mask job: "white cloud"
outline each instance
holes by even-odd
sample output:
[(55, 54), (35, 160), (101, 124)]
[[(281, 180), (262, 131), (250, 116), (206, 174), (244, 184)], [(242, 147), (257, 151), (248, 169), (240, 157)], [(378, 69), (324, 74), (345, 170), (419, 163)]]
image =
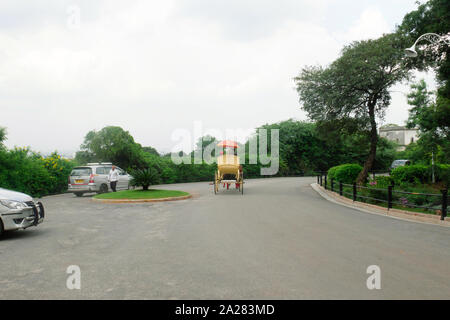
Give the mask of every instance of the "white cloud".
[(380, 37), (385, 33), (389, 33), (393, 30), (393, 26), (389, 25), (380, 9), (376, 7), (368, 7), (362, 12), (360, 16), (351, 26), (346, 32), (342, 33), (334, 33), (335, 37), (341, 41), (348, 43), (353, 41), (362, 40), (374, 39)]
[[(304, 65), (329, 63), (337, 57), (343, 44), (351, 40), (377, 36), (391, 28), (378, 8), (368, 7), (342, 34), (335, 33), (321, 23), (326, 17), (324, 9), (336, 0), (302, 1), (286, 0), (282, 2), (266, 1), (210, 2), (182, 1), (135, 1), (129, 4), (119, 1), (99, 1), (93, 6), (90, 1), (66, 2), (64, 6), (48, 3), (50, 9), (40, 15), (33, 14), (35, 21), (32, 27), (21, 19), (29, 14), (30, 7), (10, 1), (7, 12), (13, 12), (19, 19), (16, 26), (0, 27), (0, 126), (8, 126), (9, 136), (8, 145), (29, 145), (33, 148), (47, 152), (54, 149), (72, 151), (76, 150), (89, 130), (100, 129), (106, 125), (119, 125), (133, 134), (138, 142), (166, 151), (171, 150), (171, 132), (177, 128), (191, 129), (194, 121), (202, 119), (204, 128), (216, 128), (223, 131), (227, 128), (253, 128), (264, 123), (292, 118), (306, 118), (300, 108), (292, 79)], [(67, 27), (67, 6), (78, 4), (81, 10), (80, 28), (74, 30)]]

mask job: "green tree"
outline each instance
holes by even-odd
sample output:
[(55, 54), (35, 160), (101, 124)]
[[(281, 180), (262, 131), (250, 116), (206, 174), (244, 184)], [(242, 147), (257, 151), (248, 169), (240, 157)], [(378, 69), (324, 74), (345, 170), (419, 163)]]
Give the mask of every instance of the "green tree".
[(88, 159), (92, 161), (110, 161), (127, 170), (145, 166), (145, 162), (141, 145), (135, 142), (133, 137), (128, 132), (117, 126), (109, 126), (104, 128), (97, 132), (94, 130), (89, 132), (85, 137), (84, 142), (80, 147), (80, 151), (77, 155), (77, 160), (83, 160)]
[[(405, 15), (402, 22), (397, 28), (397, 32), (406, 38), (411, 45), (422, 35), (426, 33), (435, 33), (441, 35), (447, 35), (450, 30), (450, 2), (447, 0), (430, 0), (420, 5), (414, 10)], [(424, 50), (419, 50), (417, 58), (408, 59), (412, 65), (420, 70), (425, 70), (431, 67), (437, 67), (437, 75), (439, 80), (442, 81), (442, 86), (438, 93), (450, 100), (450, 85), (449, 81), (450, 75), (450, 48), (443, 41), (436, 46), (429, 43), (423, 42), (418, 45), (422, 45)]]
[(409, 110), (409, 117), (406, 125), (410, 128), (419, 128), (419, 138), (427, 142), (428, 150), (432, 152), (436, 152), (436, 147), (439, 143), (442, 137), (441, 135), (445, 136), (445, 128), (440, 128), (436, 116), (436, 106), (433, 100), (433, 93), (428, 90), (426, 82), (423, 79), (415, 84), (411, 84), (411, 91), (407, 97), (408, 104), (413, 107)]
[(215, 157), (215, 147), (218, 142), (219, 142), (215, 137), (208, 135), (201, 137), (197, 140), (196, 144), (195, 149), (191, 154), (192, 157), (196, 157), (201, 158), (205, 160), (209, 160), (209, 157)]
[(3, 144), (6, 139), (6, 137), (7, 133), (6, 128), (2, 127), (0, 127), (0, 148), (3, 147)]
[(326, 140), (320, 138), (317, 131), (316, 124), (302, 121), (290, 120), (279, 122), (280, 123), (262, 125), (261, 129), (266, 129), (269, 135), (268, 146), (270, 146), (270, 129), (279, 129), (279, 134), (280, 158), (287, 169), (281, 171), (280, 174), (291, 175), (298, 175), (313, 171), (323, 171), (327, 170), (333, 161), (333, 156), (337, 150), (332, 145), (327, 143)]
[(154, 148), (149, 146), (145, 147), (142, 147), (142, 151), (150, 154), (156, 155), (160, 156), (159, 155), (158, 151)]
[[(444, 125), (440, 120), (442, 116), (437, 108), (436, 102), (433, 98), (433, 93), (428, 90), (425, 80), (422, 80), (417, 83), (411, 85), (411, 91), (408, 95), (408, 102), (412, 107), (409, 111), (409, 116), (407, 126), (411, 128), (416, 126), (419, 130), (419, 138), (418, 145), (423, 151), (421, 152), (428, 156), (431, 152), (432, 160), (432, 170), (433, 182), (435, 177), (434, 173), (435, 169), (434, 163), (437, 155), (438, 162), (443, 157), (437, 153), (443, 150), (448, 152), (448, 148), (450, 135), (449, 127)], [(444, 156), (444, 161), (448, 162), (448, 156)]]
[[(411, 68), (415, 68), (419, 70), (427, 70), (432, 67), (436, 72), (438, 82), (438, 86), (436, 100), (433, 109), (433, 122), (441, 128), (445, 128), (448, 137), (448, 132), (450, 125), (450, 46), (443, 41), (436, 44), (432, 44), (424, 41), (417, 44), (422, 48), (417, 51), (419, 55), (415, 58), (408, 58), (407, 60)], [(419, 4), (417, 9), (406, 14), (401, 24), (397, 27), (397, 32), (408, 40), (409, 46), (415, 42), (420, 36), (426, 33), (435, 33), (441, 36), (449, 36), (450, 28), (450, 1), (446, 0), (430, 0), (423, 4)]]
[(404, 63), (404, 41), (397, 34), (388, 34), (378, 39), (354, 42), (344, 48), (340, 57), (327, 67), (305, 67), (295, 79), (302, 107), (311, 119), (323, 122), (341, 120), (351, 118), (357, 120), (358, 130), (367, 134), (370, 140), (370, 146), (369, 153), (357, 181), (359, 185), (365, 182), (375, 160), (378, 141), (376, 118), (382, 118), (391, 100), (389, 89), (392, 85), (409, 77), (409, 72)]

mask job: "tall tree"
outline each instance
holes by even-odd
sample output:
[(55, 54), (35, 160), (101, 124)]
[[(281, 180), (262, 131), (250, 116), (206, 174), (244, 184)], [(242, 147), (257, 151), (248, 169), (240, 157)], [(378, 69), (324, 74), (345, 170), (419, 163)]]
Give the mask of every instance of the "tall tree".
[(109, 126), (97, 131), (90, 131), (85, 137), (84, 143), (80, 147), (80, 151), (77, 155), (77, 159), (94, 159), (98, 161), (110, 161), (125, 169), (127, 169), (146, 166), (141, 145), (135, 142), (133, 137), (128, 132), (117, 126)]
[(408, 95), (408, 104), (413, 107), (409, 110), (409, 116), (407, 124), (410, 128), (415, 127), (419, 129), (420, 144), (426, 152), (436, 155), (439, 149), (441, 149), (448, 152), (450, 137), (450, 131), (448, 126), (440, 120), (443, 118), (442, 109), (437, 108), (436, 100), (433, 93), (428, 90), (426, 82), (423, 79), (417, 83), (411, 85), (411, 91)]
[(356, 120), (349, 123), (359, 123), (359, 131), (363, 131), (368, 135), (370, 143), (370, 149), (362, 171), (357, 180), (358, 184), (364, 183), (375, 160), (378, 137), (376, 119), (383, 118), (386, 109), (389, 105), (391, 98), (389, 88), (396, 83), (410, 76), (409, 72), (404, 63), (404, 50), (405, 44), (402, 38), (395, 34), (388, 34), (378, 39), (354, 42), (343, 49), (341, 56), (326, 68), (314, 66), (305, 67), (295, 79), (302, 107), (313, 120), (324, 122), (340, 120), (352, 118)]
[(401, 24), (397, 29), (397, 33), (406, 38), (409, 42), (408, 47), (414, 43), (420, 36), (426, 33), (434, 33), (447, 38), (447, 42), (443, 41), (433, 44), (423, 41), (418, 43), (419, 48), (417, 57), (408, 59), (409, 66), (422, 70), (427, 70), (432, 67), (436, 72), (438, 83), (437, 95), (434, 108), (428, 110), (429, 115), (433, 114), (434, 121), (441, 128), (445, 128), (448, 132), (450, 125), (450, 46), (447, 44), (450, 39), (450, 1), (446, 0), (430, 0), (425, 3), (421, 4), (414, 10), (406, 14)]
[(159, 152), (154, 148), (150, 146), (146, 146), (148, 147), (142, 147), (142, 150), (147, 153), (155, 155), (158, 155), (159, 157)]
[(6, 133), (6, 128), (2, 127), (0, 127), (0, 147), (4, 146), (3, 145), (3, 143), (6, 139), (7, 131)]
[(434, 114), (433, 109), (435, 106), (433, 102), (433, 93), (428, 90), (426, 82), (422, 79), (417, 83), (411, 85), (411, 90), (407, 97), (408, 104), (413, 107), (409, 110), (409, 117), (406, 125), (410, 128), (418, 127), (421, 133), (425, 133), (429, 132), (436, 131), (437, 124), (434, 118)]
[[(421, 35), (428, 33), (435, 33), (443, 36), (450, 37), (450, 2), (447, 0), (430, 0), (425, 3), (419, 5), (417, 9), (412, 11), (405, 15), (402, 22), (397, 28), (398, 33), (407, 38), (410, 47)], [(425, 70), (431, 67), (436, 67), (437, 71), (438, 79), (443, 82), (441, 94), (450, 99), (450, 48), (444, 41), (437, 44), (432, 44), (424, 41), (417, 44), (423, 49), (418, 51), (418, 57), (409, 59), (413, 66), (421, 70)]]

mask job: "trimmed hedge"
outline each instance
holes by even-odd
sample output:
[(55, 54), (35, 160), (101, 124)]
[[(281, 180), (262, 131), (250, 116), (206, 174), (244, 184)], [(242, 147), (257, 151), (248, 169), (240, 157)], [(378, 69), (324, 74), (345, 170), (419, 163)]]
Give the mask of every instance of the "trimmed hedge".
[[(409, 166), (404, 166), (395, 168), (391, 173), (391, 176), (396, 184), (409, 183), (417, 185), (420, 184), (428, 184), (432, 182), (432, 165), (411, 165)], [(441, 182), (448, 186), (450, 185), (450, 165), (446, 164), (435, 164), (435, 176), (436, 182)]]
[(335, 166), (329, 169), (327, 174), (328, 178), (328, 180), (332, 181), (330, 180), (332, 179), (336, 179), (335, 177), (337, 169), (339, 168), (339, 166)]
[(405, 166), (398, 167), (391, 171), (391, 175), (396, 184), (404, 183), (423, 184), (427, 183), (430, 180), (428, 176), (429, 172), (428, 167), (424, 165), (411, 165)]
[(344, 164), (337, 166), (333, 167), (328, 170), (328, 179), (333, 179), (338, 182), (341, 182), (347, 184), (351, 184), (355, 183), (357, 178), (363, 167), (358, 164)]

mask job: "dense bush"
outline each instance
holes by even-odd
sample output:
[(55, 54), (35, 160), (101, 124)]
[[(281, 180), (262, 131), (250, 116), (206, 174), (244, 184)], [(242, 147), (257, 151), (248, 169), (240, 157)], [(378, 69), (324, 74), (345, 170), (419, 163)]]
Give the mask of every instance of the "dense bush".
[(27, 148), (15, 148), (11, 150), (4, 149), (0, 150), (0, 187), (26, 193), (36, 197), (40, 197), (45, 195), (63, 192), (67, 189), (67, 178), (74, 165), (71, 161), (61, 158), (56, 152), (48, 157), (42, 157), (37, 153), (32, 152)]
[(363, 168), (358, 164), (345, 164), (330, 168), (328, 171), (328, 177), (331, 181), (332, 178), (338, 182), (346, 183), (347, 184), (351, 184), (355, 182), (359, 174)]
[(375, 179), (375, 181), (372, 181), (368, 184), (377, 188), (382, 188), (387, 189), (389, 185), (390, 186), (393, 185), (394, 181), (392, 177), (390, 176), (377, 176)]
[[(436, 180), (437, 182), (441, 182), (448, 188), (450, 185), (450, 164), (436, 164), (435, 167), (435, 174)], [(430, 168), (429, 170), (431, 170), (431, 165)]]
[(391, 175), (397, 185), (398, 184), (405, 183), (422, 184), (426, 183), (430, 181), (429, 172), (428, 166), (424, 165), (412, 165), (408, 166), (404, 166), (398, 167), (391, 171)]
[[(395, 182), (398, 185), (407, 183), (415, 185), (424, 184), (430, 184), (432, 181), (432, 165), (413, 165), (407, 166), (399, 167), (395, 169), (390, 173)], [(435, 164), (435, 177), (437, 183), (442, 183), (448, 187), (450, 180), (450, 165), (446, 164)]]
[(339, 167), (340, 166), (336, 166), (334, 167), (333, 167), (329, 169), (327, 174), (328, 178), (328, 180), (332, 181), (330, 180), (332, 179), (336, 179), (336, 172)]
[[(368, 183), (368, 189), (364, 188), (358, 191), (361, 195), (369, 198), (360, 198), (360, 201), (375, 203), (380, 203), (372, 198), (387, 201), (387, 188), (391, 185), (395, 185), (392, 196), (393, 205), (400, 205), (406, 207), (415, 207), (420, 206), (424, 212), (434, 213), (439, 212), (442, 204), (442, 198), (437, 189), (442, 187), (431, 184), (431, 166), (418, 165), (395, 168), (390, 176), (379, 176)], [(450, 171), (450, 165), (435, 164), (435, 175), (437, 183), (448, 183), (448, 178)], [(401, 191), (411, 192), (409, 194), (394, 192)]]
[(63, 158), (54, 151), (49, 157), (43, 157), (39, 158), (43, 161), (45, 167), (49, 173), (54, 179), (54, 185), (51, 191), (50, 189), (48, 193), (61, 193), (67, 190), (68, 178), (75, 164), (74, 162)]

